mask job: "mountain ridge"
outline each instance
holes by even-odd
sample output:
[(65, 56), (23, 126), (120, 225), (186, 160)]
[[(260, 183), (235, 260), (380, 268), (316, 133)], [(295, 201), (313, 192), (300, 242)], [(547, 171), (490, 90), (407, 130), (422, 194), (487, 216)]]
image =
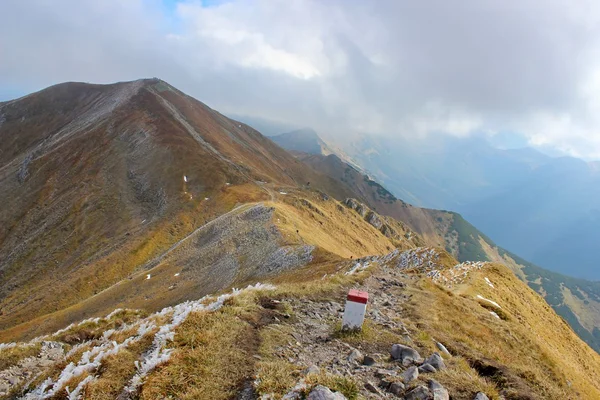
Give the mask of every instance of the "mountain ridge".
[[(0, 396), (112, 398), (232, 398), (243, 392), (279, 397), (297, 390), (299, 396), (321, 384), (353, 398), (378, 391), (380, 397), (392, 397), (390, 376), (401, 394), (445, 392), (458, 399), (471, 399), (479, 392), (498, 398), (594, 397), (600, 390), (589, 371), (600, 370), (600, 356), (584, 343), (542, 298), (513, 275), (531, 273), (456, 213), (413, 207), (335, 155), (290, 154), (247, 125), (226, 117), (157, 78), (114, 85), (69, 84), (34, 94), (0, 107), (0, 202), (0, 339), (22, 341), (0, 344)], [(337, 326), (341, 305), (349, 288), (367, 289), (373, 296), (364, 331), (347, 333)], [(422, 352), (439, 367), (427, 367), (424, 359), (392, 361), (383, 355), (402, 345)], [(350, 347), (373, 355), (377, 368), (363, 367), (340, 354)], [(566, 281), (559, 294), (576, 305), (578, 288)], [(448, 345), (447, 371), (432, 353), (442, 351), (434, 337)], [(324, 373), (309, 377), (300, 370), (320, 364)], [(422, 378), (403, 380), (409, 371), (420, 371)], [(310, 332), (306, 342), (297, 332)], [(551, 275), (541, 286), (555, 283)], [(588, 318), (582, 326), (586, 332), (590, 326)]]

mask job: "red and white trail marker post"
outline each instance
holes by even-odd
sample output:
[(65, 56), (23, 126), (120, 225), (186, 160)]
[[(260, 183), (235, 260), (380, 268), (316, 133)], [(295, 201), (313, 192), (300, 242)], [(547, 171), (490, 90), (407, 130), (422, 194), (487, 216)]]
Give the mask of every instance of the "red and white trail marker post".
[(359, 290), (351, 289), (348, 293), (342, 323), (342, 330), (361, 330), (363, 325), (368, 299), (368, 293)]

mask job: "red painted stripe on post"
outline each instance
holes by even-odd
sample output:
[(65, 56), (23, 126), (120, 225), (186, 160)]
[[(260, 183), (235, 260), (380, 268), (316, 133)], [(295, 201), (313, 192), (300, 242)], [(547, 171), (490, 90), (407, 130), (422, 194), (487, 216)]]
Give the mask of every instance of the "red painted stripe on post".
[(354, 289), (350, 289), (348, 293), (347, 300), (350, 301), (358, 303), (367, 304), (368, 300), (368, 294), (367, 292), (359, 291)]

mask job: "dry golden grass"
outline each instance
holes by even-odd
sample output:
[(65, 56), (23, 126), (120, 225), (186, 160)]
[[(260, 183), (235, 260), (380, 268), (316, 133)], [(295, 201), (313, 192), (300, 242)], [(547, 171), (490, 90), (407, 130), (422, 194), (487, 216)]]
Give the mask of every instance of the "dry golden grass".
[(0, 371), (4, 370), (24, 359), (30, 357), (36, 356), (40, 352), (41, 348), (41, 343), (36, 343), (31, 345), (18, 345), (14, 347), (6, 349), (0, 351)]
[(154, 399), (168, 397), (183, 399), (229, 399), (239, 390), (244, 381), (251, 375), (253, 368), (253, 355), (254, 348), (252, 326), (228, 310), (226, 305), (222, 312), (208, 313), (192, 313), (177, 330), (173, 345), (175, 349), (168, 364), (150, 376), (144, 385), (140, 395), (140, 399)]
[[(504, 396), (509, 399), (525, 398), (538, 399), (600, 398), (600, 383), (592, 378), (600, 375), (600, 357), (579, 339), (563, 320), (554, 313), (542, 298), (525, 285), (504, 266), (496, 265), (480, 272), (472, 272), (467, 283), (460, 286), (459, 292), (453, 294), (425, 279), (408, 291), (412, 296), (407, 315), (409, 323), (414, 329), (427, 332), (446, 345), (451, 351), (467, 360), (471, 370), (465, 367), (452, 369), (440, 375), (440, 382), (460, 394), (462, 389), (455, 378), (457, 373), (472, 375), (475, 370), (502, 391)], [(474, 296), (478, 294), (499, 303), (504, 316), (503, 320), (495, 319)], [(493, 289), (485, 283), (483, 276), (488, 276), (495, 285)], [(466, 392), (464, 399), (472, 394)]]
[(257, 373), (258, 383), (256, 387), (257, 394), (269, 394), (279, 399), (295, 386), (300, 378), (300, 369), (298, 366), (281, 359), (275, 359), (271, 361), (260, 361), (257, 365)]
[[(283, 234), (286, 241), (292, 243), (302, 242), (318, 246), (334, 254), (347, 258), (353, 257), (357, 258), (369, 255), (386, 254), (395, 248), (394, 244), (378, 230), (367, 222), (357, 213), (341, 205), (336, 200), (319, 201), (312, 196), (297, 197), (290, 194), (283, 202), (267, 203), (276, 209), (274, 221)], [(342, 208), (342, 212), (338, 206)]]

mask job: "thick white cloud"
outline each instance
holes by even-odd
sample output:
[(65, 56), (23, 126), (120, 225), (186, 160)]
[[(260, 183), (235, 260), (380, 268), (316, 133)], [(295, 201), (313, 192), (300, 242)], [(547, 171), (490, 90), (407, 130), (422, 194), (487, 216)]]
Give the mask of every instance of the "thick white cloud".
[(74, 80), (101, 82), (158, 76), (223, 112), (250, 115), (304, 125), (335, 134), (368, 132), (381, 134), (422, 135), (433, 132), (460, 136), (505, 131), (520, 132), (534, 145), (547, 146), (578, 156), (600, 158), (600, 4), (594, 0), (528, 0), (509, 2), (486, 0), (363, 1), (349, 0), (235, 0), (205, 7), (200, 2), (184, 1), (171, 10), (159, 0), (56, 0), (7, 0), (0, 3), (0, 88), (28, 91), (61, 81)]

